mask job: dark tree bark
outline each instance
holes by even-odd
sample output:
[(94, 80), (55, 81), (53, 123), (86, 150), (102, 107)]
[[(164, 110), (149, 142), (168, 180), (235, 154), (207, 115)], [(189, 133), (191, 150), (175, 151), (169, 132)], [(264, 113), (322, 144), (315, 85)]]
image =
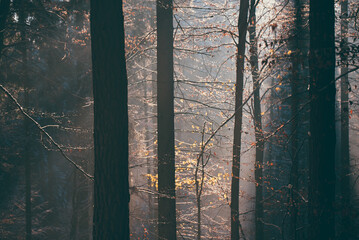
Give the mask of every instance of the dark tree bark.
[(240, 166), (241, 137), (242, 130), (243, 94), (244, 65), (245, 59), (245, 46), (248, 22), (247, 19), (248, 18), (249, 0), (240, 0), (240, 10), (238, 20), (238, 30), (239, 36), (237, 46), (236, 69), (235, 111), (236, 111), (235, 117), (234, 128), (233, 156), (232, 172), (231, 193), (231, 240), (237, 240), (240, 238), (239, 233), (240, 224), (239, 221), (239, 188)]
[(250, 60), (252, 72), (253, 88), (253, 96), (254, 104), (253, 109), (255, 133), (256, 148), (255, 157), (255, 181), (256, 187), (255, 210), (255, 238), (258, 240), (262, 240), (264, 236), (263, 233), (263, 175), (264, 139), (262, 126), (261, 107), (260, 86), (261, 86), (259, 77), (258, 68), (258, 42), (256, 34), (256, 9), (255, 0), (251, 0), (251, 4), (250, 23), (249, 27), (250, 43)]
[(156, 0), (157, 18), (157, 95), (158, 153), (158, 189), (159, 193), (158, 202), (158, 234), (160, 239), (176, 239), (176, 211), (175, 188), (175, 161), (174, 138), (174, 90), (173, 67), (173, 5), (172, 0)]
[(91, 0), (91, 25), (92, 47), (93, 81), (94, 107), (94, 140), (95, 150), (94, 189), (94, 199), (93, 240), (116, 239), (129, 239), (129, 202), (130, 198), (129, 191), (128, 168), (128, 116), (127, 93), (127, 80), (125, 52), (124, 19), (122, 1), (112, 0)]
[(341, 198), (341, 223), (339, 233), (340, 239), (351, 239), (353, 236), (353, 229), (351, 229), (351, 223), (354, 219), (350, 219), (351, 212), (350, 191), (350, 166), (349, 143), (349, 100), (348, 96), (349, 92), (348, 63), (348, 58), (347, 54), (348, 48), (348, 0), (340, 1), (341, 9), (341, 55), (340, 53), (341, 63), (340, 74), (343, 75), (341, 79), (341, 163), (341, 176), (340, 180)]
[(334, 209), (335, 193), (335, 146), (336, 142), (335, 123), (335, 59), (334, 26), (335, 17), (334, 10), (334, 0), (311, 0), (310, 4), (310, 97), (311, 101), (310, 106), (310, 174), (309, 195), (310, 239), (335, 239), (335, 213)]

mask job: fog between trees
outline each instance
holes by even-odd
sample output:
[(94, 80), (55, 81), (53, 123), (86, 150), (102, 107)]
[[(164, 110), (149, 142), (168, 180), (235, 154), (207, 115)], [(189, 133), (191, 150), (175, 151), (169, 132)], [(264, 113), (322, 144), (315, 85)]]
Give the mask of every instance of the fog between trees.
[(0, 217), (0, 239), (259, 239), (358, 239), (358, 227), (358, 112), (358, 2), (349, 0), (334, 1), (306, 0), (175, 1), (169, 0), (145, 1), (76, 0), (56, 1), (0, 0), (0, 150)]

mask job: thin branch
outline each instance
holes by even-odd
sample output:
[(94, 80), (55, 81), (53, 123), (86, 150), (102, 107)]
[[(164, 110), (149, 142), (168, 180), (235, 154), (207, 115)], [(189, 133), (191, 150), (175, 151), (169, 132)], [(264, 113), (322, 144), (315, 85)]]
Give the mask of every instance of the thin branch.
[(40, 132), (44, 134), (50, 141), (59, 151), (64, 158), (78, 170), (86, 177), (93, 182), (94, 178), (94, 177), (85, 171), (81, 166), (76, 163), (66, 155), (60, 145), (56, 142), (55, 141), (49, 133), (45, 131), (43, 127), (27, 113), (25, 111), (23, 108), (12, 94), (1, 84), (0, 83), (0, 88), (13, 102), (25, 117), (32, 121), (36, 127), (40, 130)]

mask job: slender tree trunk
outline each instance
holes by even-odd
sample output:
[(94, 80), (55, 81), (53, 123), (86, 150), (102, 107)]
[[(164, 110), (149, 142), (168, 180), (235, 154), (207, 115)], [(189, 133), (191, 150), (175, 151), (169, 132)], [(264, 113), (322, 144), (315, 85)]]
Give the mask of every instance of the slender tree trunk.
[[(156, 65), (154, 65), (152, 75), (152, 85), (151, 83), (152, 91), (151, 93), (153, 104), (152, 110), (153, 114), (152, 120), (153, 132), (153, 166), (157, 166), (158, 166), (157, 149), (158, 144), (156, 136), (157, 128), (157, 117), (156, 119), (157, 114), (157, 110), (156, 99), (157, 99), (156, 94), (157, 84), (156, 79)], [(158, 224), (157, 220), (158, 212), (158, 195), (154, 195), (153, 204), (153, 214), (152, 216), (153, 222), (154, 236), (158, 236)], [(153, 169), (153, 174), (156, 175), (158, 174), (158, 169), (155, 167)], [(156, 191), (156, 187), (152, 187), (152, 191)]]
[[(89, 206), (89, 184), (88, 179), (81, 175), (76, 174), (77, 169), (75, 169), (73, 179), (73, 188), (72, 208), (72, 212), (70, 232), (70, 240), (85, 239), (89, 239), (89, 222), (88, 220), (90, 215), (88, 210)], [(86, 163), (82, 161), (82, 164), (88, 173), (88, 168)], [(84, 156), (87, 156), (86, 152)]]
[(256, 10), (255, 1), (253, 0), (251, 2), (251, 15), (249, 28), (250, 42), (251, 47), (250, 52), (250, 58), (252, 73), (253, 86), (254, 110), (253, 109), (254, 116), (255, 138), (256, 142), (255, 165), (255, 180), (256, 188), (255, 211), (255, 238), (258, 240), (264, 239), (263, 230), (263, 178), (263, 161), (264, 141), (262, 125), (261, 109), (260, 86), (261, 86), (258, 71), (258, 43), (256, 33)]
[[(47, 169), (48, 178), (47, 187), (47, 192), (46, 190), (49, 207), (52, 211), (50, 212), (48, 217), (47, 220), (49, 225), (53, 225), (53, 226), (57, 224), (57, 219), (59, 215), (59, 208), (60, 210), (58, 203), (57, 192), (55, 188), (53, 187), (60, 183), (57, 181), (56, 174), (56, 167), (57, 153), (55, 150), (51, 150), (48, 152)], [(49, 67), (49, 69), (55, 69), (56, 65), (56, 57), (53, 51), (49, 51), (48, 50), (46, 58), (47, 57), (46, 61)], [(50, 78), (55, 78), (55, 72), (50, 72), (49, 75)]]
[[(146, 120), (145, 127), (146, 125), (145, 134), (145, 143), (147, 155), (146, 158), (147, 171), (147, 175), (149, 175), (153, 174), (152, 167), (154, 163), (153, 162), (153, 158), (150, 150), (151, 146), (150, 141), (150, 130), (151, 120), (149, 115), (148, 106), (149, 98), (148, 93), (148, 89), (147, 76), (144, 83), (144, 100), (145, 98), (144, 107), (144, 112)], [(148, 221), (149, 225), (148, 229), (151, 237), (154, 232), (154, 228), (152, 222), (154, 214), (153, 194), (148, 194), (147, 205), (148, 203)], [(151, 179), (148, 177), (147, 181), (148, 189), (151, 189), (152, 183)]]
[[(26, 240), (31, 240), (32, 236), (32, 213), (31, 192), (31, 166), (30, 145), (30, 136), (29, 123), (28, 119), (25, 119), (25, 132), (26, 136), (25, 151), (25, 168), (26, 194), (25, 200), (26, 208)], [(25, 94), (24, 98), (25, 98), (24, 104), (25, 110), (29, 105), (29, 101), (28, 90), (29, 89), (25, 88)], [(27, 65), (27, 60), (26, 62), (23, 58), (23, 63)], [(24, 58), (27, 58), (26, 53)]]
[(157, 18), (157, 109), (158, 131), (158, 189), (159, 193), (158, 208), (158, 234), (160, 239), (176, 239), (176, 211), (175, 188), (175, 161), (174, 138), (174, 91), (173, 68), (173, 5), (172, 0), (156, 0)]
[(239, 229), (240, 225), (239, 220), (239, 188), (240, 166), (241, 137), (242, 129), (242, 115), (243, 109), (242, 105), (243, 101), (243, 85), (244, 73), (245, 51), (245, 46), (248, 22), (247, 19), (248, 18), (249, 0), (240, 0), (240, 10), (238, 20), (238, 27), (239, 37), (237, 45), (236, 70), (235, 110), (236, 112), (234, 126), (233, 158), (232, 171), (231, 194), (231, 240), (237, 240), (240, 238), (239, 233)]
[[(30, 138), (29, 121), (26, 117), (24, 120), (25, 136), (25, 147), (24, 151), (25, 165), (25, 202), (26, 236), (26, 240), (31, 240), (32, 236), (31, 207), (31, 168), (30, 145)], [(21, 38), (21, 46), (23, 69), (23, 74), (24, 96), (24, 105), (25, 109), (29, 107), (29, 97), (28, 92), (29, 84), (27, 64), (28, 64), (27, 48), (26, 29), (26, 19), (25, 6), (26, 8), (25, 0), (21, 0), (20, 4), (19, 15), (19, 19)]]
[(349, 89), (348, 66), (347, 54), (348, 48), (348, 0), (340, 0), (341, 10), (341, 22), (340, 20), (341, 28), (341, 65), (340, 72), (342, 76), (341, 81), (341, 179), (340, 183), (341, 193), (341, 226), (339, 235), (341, 239), (349, 239), (353, 233), (353, 229), (351, 229), (351, 225), (352, 219), (350, 219), (351, 210), (350, 205), (350, 179), (349, 175), (350, 171), (349, 140), (349, 101), (348, 95)]
[(1, 0), (0, 3), (0, 56), (2, 55), (2, 51), (4, 48), (4, 31), (6, 27), (6, 24), (7, 18), (9, 14), (10, 8), (10, 0)]
[(94, 199), (93, 240), (114, 239), (129, 239), (129, 205), (130, 197), (129, 193), (128, 154), (128, 116), (127, 93), (127, 79), (125, 53), (125, 42), (123, 8), (122, 1), (114, 0), (91, 0), (91, 23), (93, 78), (94, 110), (94, 144), (95, 148), (94, 187)]
[[(91, 220), (91, 215), (92, 203), (91, 199), (92, 197), (91, 184), (88, 179), (81, 175), (78, 175), (76, 171), (74, 171), (73, 182), (72, 217), (71, 222), (70, 239), (76, 240), (79, 239), (89, 239), (91, 234)], [(73, 19), (72, 24), (79, 30), (83, 29), (85, 19), (84, 14), (85, 14), (84, 10), (86, 7), (86, 3), (89, 6), (88, 0), (71, 0), (72, 10), (71, 15), (72, 13)], [(90, 169), (90, 164), (92, 157), (87, 150), (81, 154), (86, 158), (81, 164), (87, 172), (91, 172)], [(75, 72), (74, 77), (79, 83), (81, 80), (81, 64), (77, 63), (75, 67)], [(74, 51), (80, 51), (79, 46), (74, 46)]]
[[(195, 183), (196, 191), (197, 211), (197, 240), (200, 240), (202, 235), (201, 224), (201, 198), (203, 189), (204, 177), (204, 166), (205, 168), (204, 158), (203, 153), (200, 159), (198, 157), (195, 172)], [(201, 146), (201, 151), (203, 151), (204, 138), (205, 130), (205, 125), (204, 125), (202, 133)]]
[(203, 155), (202, 157), (198, 159), (196, 168), (195, 173), (195, 180), (196, 192), (197, 210), (197, 240), (200, 240), (201, 238), (201, 190), (202, 178), (201, 176), (199, 180), (198, 177), (199, 179), (198, 173), (200, 169), (200, 164), (201, 160), (202, 162), (203, 163)]
[(302, 49), (301, 49), (299, 41), (303, 33), (302, 28), (302, 19), (301, 4), (300, 0), (294, 0), (294, 9), (295, 13), (294, 26), (294, 39), (293, 50), (291, 55), (292, 69), (292, 75), (290, 83), (291, 85), (291, 103), (292, 115), (293, 119), (291, 127), (291, 133), (292, 137), (291, 146), (292, 163), (289, 182), (291, 185), (289, 199), (290, 197), (290, 239), (296, 240), (297, 238), (296, 230), (297, 226), (297, 220), (298, 210), (297, 206), (298, 200), (297, 195), (294, 191), (298, 191), (298, 166), (299, 162), (298, 153), (298, 131), (299, 133), (298, 124), (298, 113), (299, 101), (298, 96), (299, 88), (299, 84), (303, 84), (300, 69), (300, 57)]
[(78, 194), (78, 190), (77, 169), (74, 169), (73, 174), (73, 187), (72, 206), (72, 214), (71, 218), (70, 235), (70, 240), (77, 240), (78, 238), (78, 214), (79, 210), (78, 207), (79, 207), (77, 203), (78, 203), (78, 197), (77, 199)]
[(310, 174), (309, 195), (310, 239), (320, 239), (327, 240), (335, 238), (335, 213), (334, 209), (335, 193), (335, 146), (336, 142), (335, 123), (335, 64), (334, 23), (335, 19), (334, 8), (334, 0), (311, 0), (310, 4), (310, 95), (311, 99), (310, 108)]

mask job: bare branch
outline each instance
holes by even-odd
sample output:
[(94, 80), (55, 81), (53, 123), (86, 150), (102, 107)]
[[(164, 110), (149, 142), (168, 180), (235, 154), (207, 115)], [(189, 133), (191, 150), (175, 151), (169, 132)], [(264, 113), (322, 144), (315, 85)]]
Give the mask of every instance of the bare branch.
[(94, 178), (94, 177), (88, 173), (79, 165), (67, 156), (61, 147), (52, 137), (49, 133), (45, 131), (43, 127), (26, 112), (13, 95), (1, 84), (0, 83), (0, 88), (12, 101), (17, 107), (24, 116), (33, 122), (36, 127), (40, 130), (40, 132), (44, 134), (49, 140), (59, 151), (64, 158), (78, 170), (86, 177), (93, 182)]

